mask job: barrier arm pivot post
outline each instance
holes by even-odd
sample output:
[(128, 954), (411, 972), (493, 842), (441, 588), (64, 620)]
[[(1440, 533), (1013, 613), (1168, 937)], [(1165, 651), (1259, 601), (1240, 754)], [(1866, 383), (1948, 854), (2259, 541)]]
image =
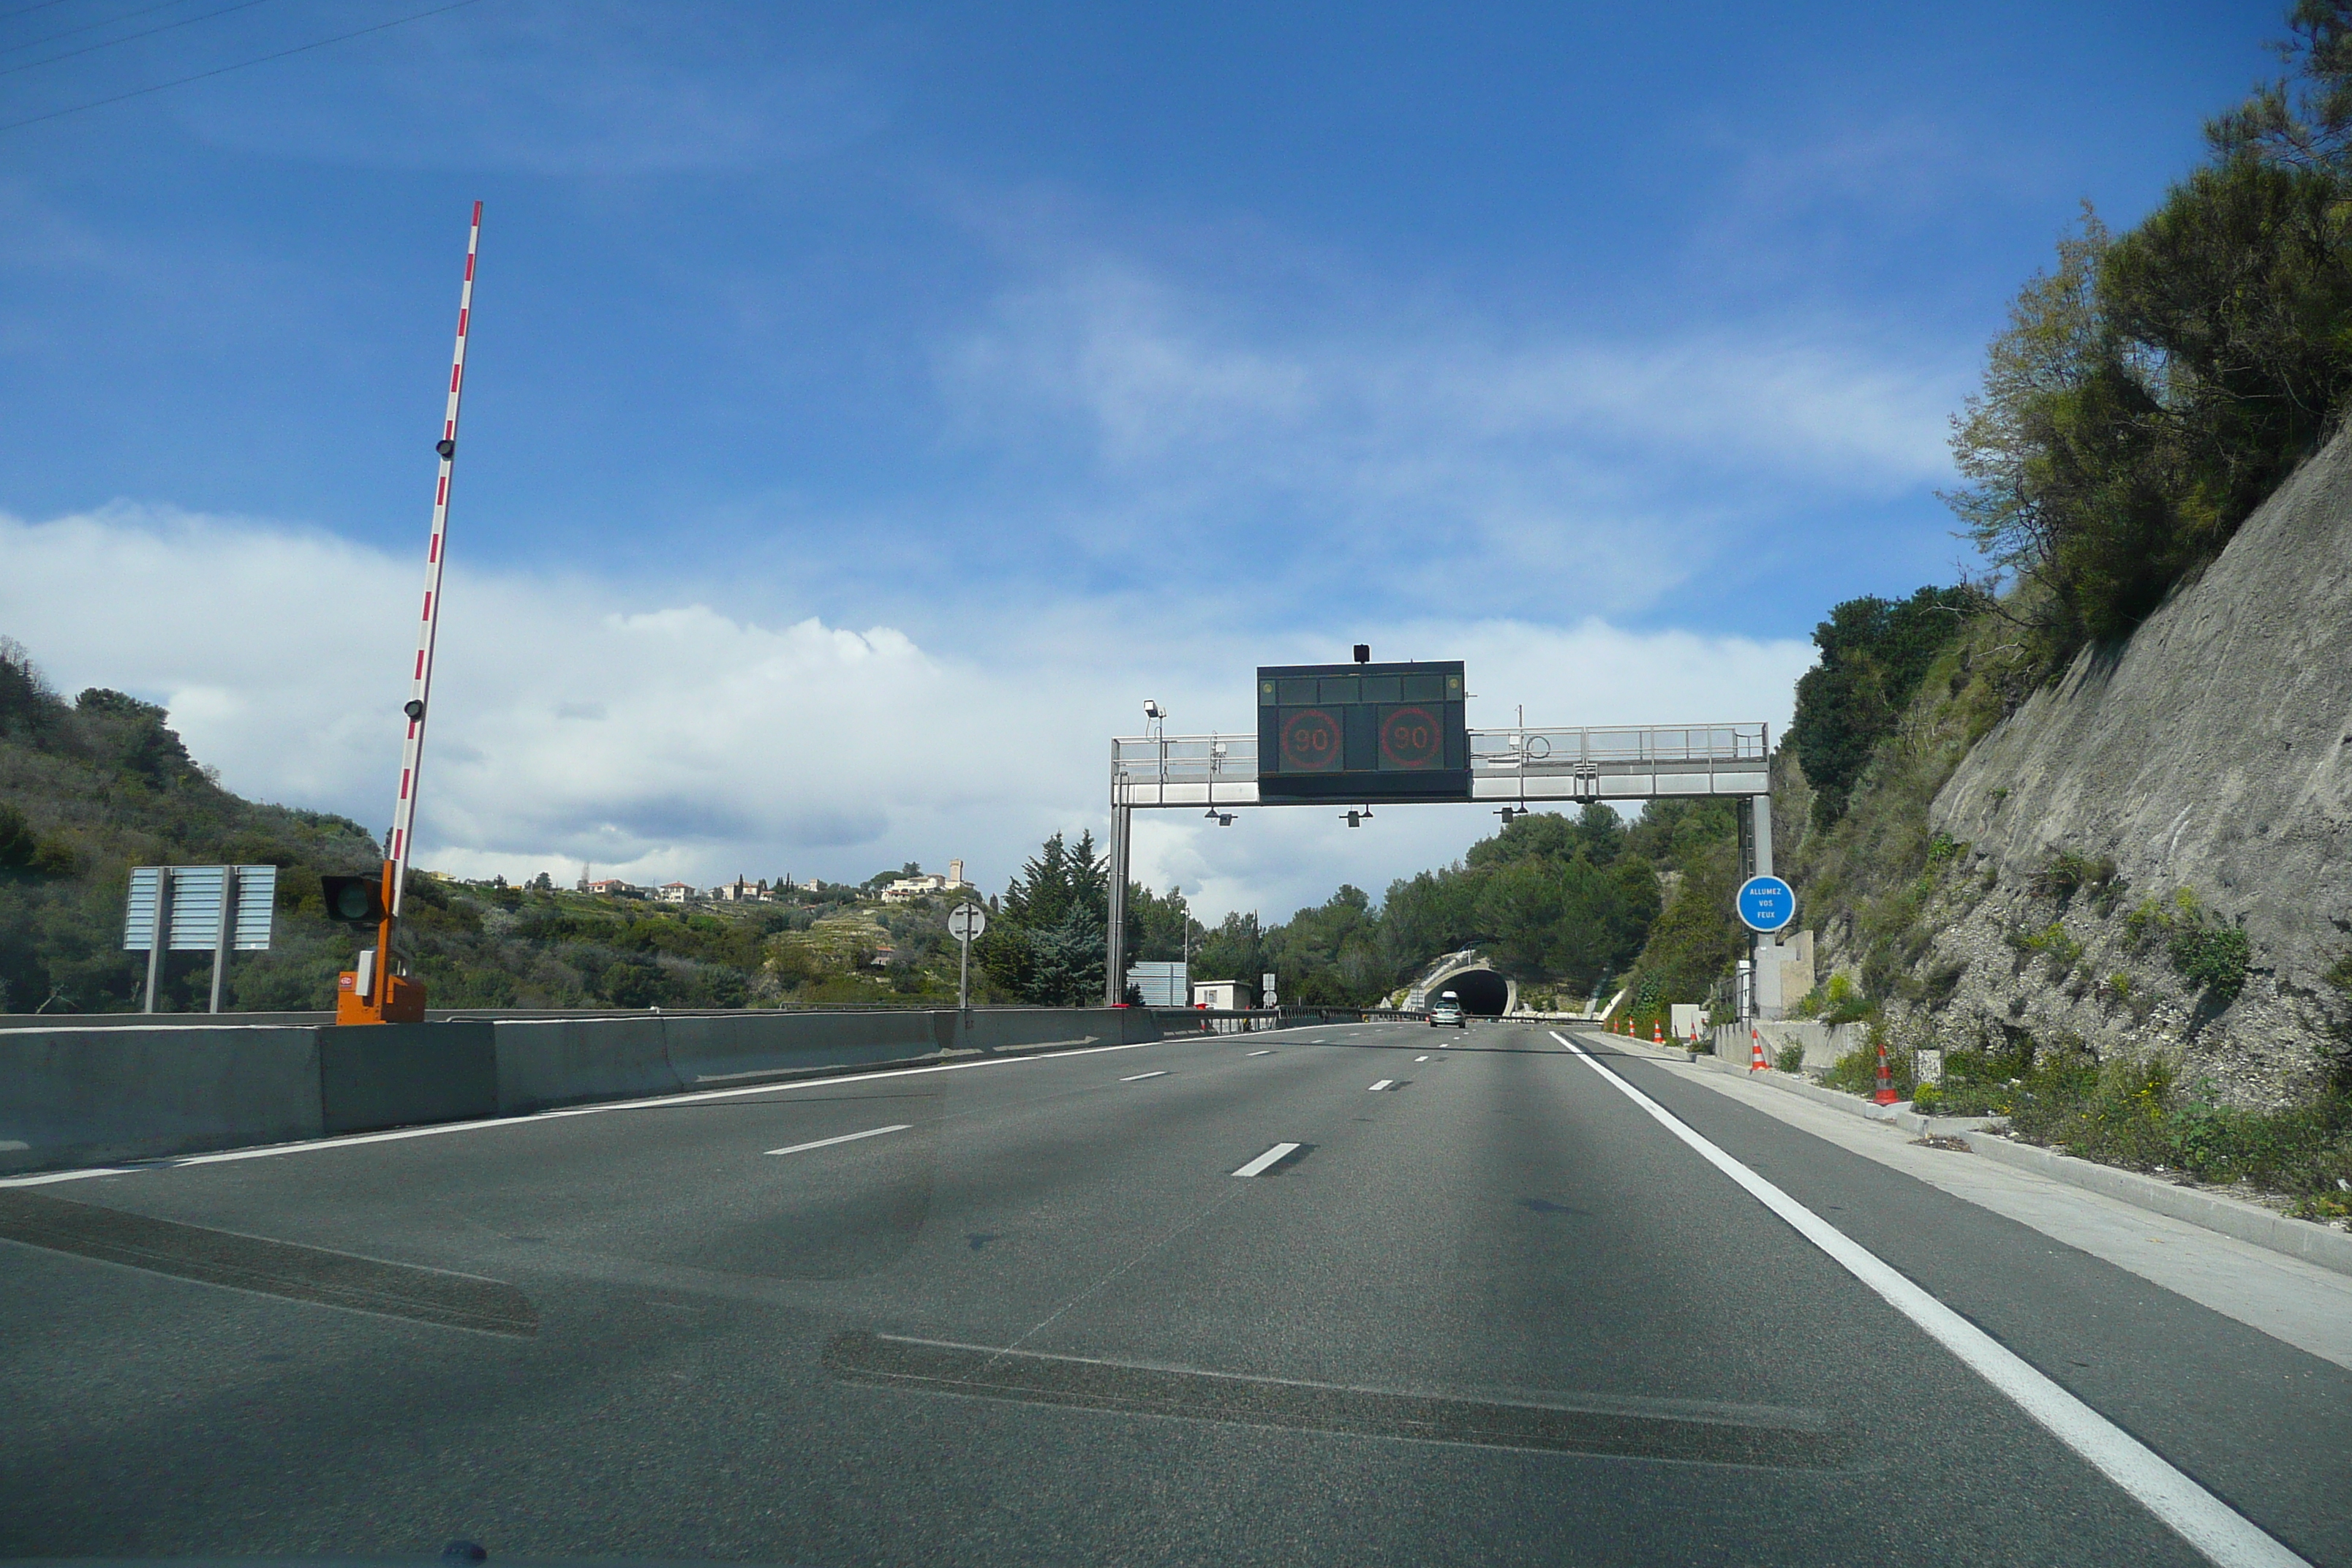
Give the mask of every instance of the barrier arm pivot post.
[(344, 977), (338, 990), (337, 1023), (346, 1025), (423, 1021), (426, 1003), (422, 984), (394, 972), (394, 936), (409, 859), (440, 607), (447, 518), (483, 204), (473, 203), (443, 431), (435, 447), (439, 458), (417, 647), (412, 669), (412, 696), (403, 708), (407, 722), (396, 807), (382, 868), (383, 911), (372, 965), (363, 956), (359, 971)]

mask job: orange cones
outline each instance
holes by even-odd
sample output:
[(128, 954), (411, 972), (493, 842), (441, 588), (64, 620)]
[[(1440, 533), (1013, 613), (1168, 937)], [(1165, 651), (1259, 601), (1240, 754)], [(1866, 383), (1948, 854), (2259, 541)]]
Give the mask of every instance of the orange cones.
[(1751, 1026), (1751, 1059), (1748, 1070), (1752, 1072), (1769, 1070), (1769, 1065), (1761, 1047), (1759, 1032)]
[(1885, 1046), (1881, 1044), (1877, 1048), (1877, 1073), (1878, 1088), (1873, 1098), (1875, 1104), (1892, 1105), (1899, 1102), (1899, 1098), (1893, 1085), (1888, 1058)]
[(1662, 1021), (1654, 1021), (1654, 1029), (1653, 1045), (1663, 1046), (1664, 1041), (1663, 1025)]

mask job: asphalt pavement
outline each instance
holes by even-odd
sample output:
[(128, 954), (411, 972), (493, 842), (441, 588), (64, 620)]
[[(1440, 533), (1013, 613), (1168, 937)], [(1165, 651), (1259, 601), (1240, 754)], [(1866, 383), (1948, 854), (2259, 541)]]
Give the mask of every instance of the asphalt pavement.
[(501, 1559), (615, 1558), (803, 1563), (2193, 1563), (2208, 1560), (2134, 1496), (1620, 1089), (1620, 1081), (1982, 1331), (2242, 1519), (2313, 1563), (2352, 1562), (2352, 1372), (1588, 1036), (1582, 1060), (1546, 1029), (1385, 1024), (1190, 1039), (652, 1101), (0, 1186), (0, 1556), (426, 1556), (464, 1537)]

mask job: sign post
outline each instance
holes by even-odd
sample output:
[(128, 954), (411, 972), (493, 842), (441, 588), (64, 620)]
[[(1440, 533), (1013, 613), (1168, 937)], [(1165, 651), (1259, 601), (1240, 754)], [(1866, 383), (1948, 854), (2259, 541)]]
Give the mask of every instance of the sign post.
[(1788, 927), (1795, 918), (1795, 900), (1791, 885), (1768, 871), (1749, 878), (1738, 889), (1735, 901), (1738, 917), (1756, 934), (1751, 961), (1743, 961), (1741, 976), (1743, 992), (1742, 1018), (1774, 1018), (1781, 1016), (1779, 932)]
[(959, 982), (959, 1015), (969, 1013), (969, 961), (971, 942), (985, 930), (986, 915), (978, 904), (965, 903), (958, 906), (949, 913), (947, 923), (950, 934), (957, 938), (961, 945)]

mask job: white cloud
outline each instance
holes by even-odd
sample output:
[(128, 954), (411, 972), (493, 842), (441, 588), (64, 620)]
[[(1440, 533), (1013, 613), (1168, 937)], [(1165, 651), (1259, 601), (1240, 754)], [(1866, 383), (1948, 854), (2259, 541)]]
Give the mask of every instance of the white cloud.
[(1232, 303), (1114, 259), (1066, 267), (1000, 300), (989, 322), (941, 351), (939, 374), (964, 438), (975, 445), (1054, 452), (1057, 473), (1091, 472), (1098, 500), (1063, 509), (1067, 547), (1111, 563), (1170, 551), (1248, 562), (1244, 593), (1350, 584), (1357, 597), (1412, 595), (1435, 562), (1482, 578), (1481, 595), (1502, 614), (1543, 613), (1547, 585), (1566, 583), (1645, 608), (1720, 563), (1748, 530), (1825, 505), (1878, 505), (1949, 479), (1946, 416), (1964, 393), (1971, 363), (1957, 355), (1894, 353), (1830, 329), (1688, 330), (1641, 343), (1593, 334), (1570, 317), (1513, 336), (1490, 321), (1402, 314), (1393, 305), (1344, 319), (1237, 322)]
[[(958, 855), (992, 889), (1048, 832), (1103, 825), (1108, 736), (1135, 728), (1141, 697), (1158, 697), (1181, 730), (1241, 730), (1252, 721), (1248, 672), (1255, 664), (1345, 658), (1333, 638), (1296, 630), (1252, 637), (1126, 605), (1009, 604), (970, 624), (958, 646), (922, 648), (889, 626), (760, 626), (647, 584), (470, 571), (452, 561), (422, 795), (419, 861), (467, 875), (576, 874), (583, 860), (634, 879), (714, 882), (732, 874), (859, 877), (909, 858), (935, 867)], [(389, 812), (420, 567), (313, 531), (125, 508), (33, 524), (0, 516), (0, 630), (23, 641), (65, 690), (104, 684), (167, 704), (193, 752), (243, 795), (346, 813), (379, 831)], [(1677, 632), (1636, 635), (1591, 618), (1572, 626), (1433, 618), (1348, 629), (1390, 657), (1465, 658), (1474, 679), (1473, 722), (1508, 722), (1521, 702), (1532, 721), (1594, 723), (1782, 718), (1808, 647)], [(1453, 859), (1493, 822), (1468, 807), (1390, 811), (1354, 834), (1320, 811), (1258, 811), (1226, 831), (1173, 814), (1139, 823), (1138, 872), (1153, 885), (1184, 884), (1207, 916), (1238, 906), (1282, 915), (1349, 879), (1377, 893), (1393, 878)]]

